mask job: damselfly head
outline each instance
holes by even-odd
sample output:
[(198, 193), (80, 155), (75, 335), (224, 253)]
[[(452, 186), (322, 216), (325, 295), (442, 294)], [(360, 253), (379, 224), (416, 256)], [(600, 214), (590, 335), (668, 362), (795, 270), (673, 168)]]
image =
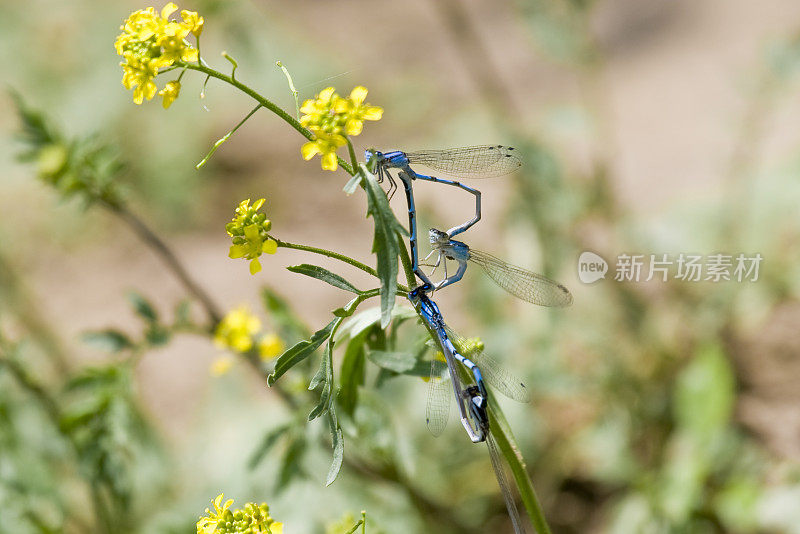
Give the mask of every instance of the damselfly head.
[(448, 244), (450, 241), (450, 237), (447, 233), (434, 228), (429, 229), (429, 243), (435, 247)]
[(367, 167), (370, 171), (374, 173), (376, 168), (384, 159), (383, 153), (373, 148), (369, 148), (365, 150), (365, 162)]

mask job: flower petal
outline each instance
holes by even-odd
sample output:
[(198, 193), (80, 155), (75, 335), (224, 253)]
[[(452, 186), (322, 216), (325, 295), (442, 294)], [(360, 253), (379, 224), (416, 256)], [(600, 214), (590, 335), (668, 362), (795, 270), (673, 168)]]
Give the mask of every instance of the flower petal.
[(348, 135), (357, 136), (362, 132), (363, 126), (363, 122), (364, 121), (350, 118), (346, 124), (345, 130)]
[(322, 161), (321, 166), (323, 170), (337, 171), (338, 165), (338, 160), (336, 152), (328, 152), (322, 156)]
[(363, 120), (380, 120), (382, 116), (384, 110), (380, 107), (376, 106), (366, 106), (362, 108), (361, 116)]
[(171, 2), (164, 6), (164, 7), (161, 11), (161, 17), (164, 19), (168, 19), (171, 14), (178, 10), (178, 6), (175, 3)]
[(319, 93), (319, 94), (317, 98), (318, 101), (322, 101), (326, 102), (330, 101), (330, 100), (333, 95), (335, 90), (334, 87), (328, 87)]
[(275, 254), (277, 250), (277, 242), (272, 239), (267, 239), (262, 246), (262, 252), (269, 254)]
[(357, 106), (358, 105), (362, 104), (366, 97), (368, 93), (368, 91), (365, 87), (361, 86), (357, 86), (351, 91), (350, 96), (350, 100), (354, 102)]
[(229, 252), (229, 258), (233, 259), (237, 259), (243, 257), (247, 254), (248, 249), (246, 245), (231, 245)]
[(255, 275), (257, 273), (261, 270), (261, 265), (258, 259), (253, 259), (250, 264), (249, 269), (251, 275)]
[(245, 238), (249, 241), (253, 242), (254, 241), (260, 240), (259, 229), (256, 224), (251, 224), (244, 227)]
[(320, 153), (320, 149), (317, 143), (313, 141), (311, 141), (304, 144), (301, 148), (301, 154), (304, 160), (309, 160), (314, 157), (318, 153)]

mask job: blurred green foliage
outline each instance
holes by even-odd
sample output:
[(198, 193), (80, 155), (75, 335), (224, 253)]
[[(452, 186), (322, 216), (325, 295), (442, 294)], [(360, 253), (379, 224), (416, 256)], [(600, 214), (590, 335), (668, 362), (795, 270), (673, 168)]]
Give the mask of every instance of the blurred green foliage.
[[(466, 280), (460, 287), (469, 294), (470, 311), (488, 348), (524, 370), (534, 396), (533, 406), (509, 411), (554, 532), (675, 533), (797, 532), (800, 489), (798, 465), (779, 456), (736, 415), (745, 384), (740, 358), (760, 358), (749, 350), (751, 316), (770, 317), (797, 300), (799, 226), (795, 217), (800, 179), (798, 161), (780, 162), (777, 169), (759, 170), (750, 150), (771, 114), (795, 91), (800, 41), (792, 35), (770, 49), (756, 73), (750, 95), (752, 113), (745, 120), (723, 199), (699, 202), (665, 217), (675, 233), (666, 239), (624, 208), (613, 185), (614, 162), (601, 152), (587, 171), (575, 171), (558, 152), (533, 134), (509, 108), (494, 128), (526, 158), (507, 214), (538, 247), (546, 273), (556, 275), (584, 249), (596, 246), (586, 229), (608, 236), (606, 258), (621, 250), (661, 251), (677, 241), (689, 249), (706, 250), (722, 244), (732, 250), (759, 250), (769, 259), (759, 285), (742, 290), (728, 285), (671, 285), (657, 289), (611, 283), (593, 287), (592, 301), (531, 327), (531, 315), (507, 305), (488, 284)], [(368, 505), (387, 532), (432, 530), (465, 533), (507, 529), (485, 458), (452, 435), (432, 442), (419, 412), (424, 386), (414, 378), (425, 374), (430, 351), (407, 308), (386, 303), (343, 320), (336, 339), (346, 346), (337, 362), (328, 346), (317, 367), (312, 356), (325, 343), (277, 292), (263, 289), (264, 313), (291, 348), (282, 363), (295, 365), (280, 382), (269, 408), (241, 393), (244, 375), (225, 376), (205, 434), (226, 435), (237, 425), (250, 431), (235, 458), (220, 467), (242, 492), (259, 492), (278, 502), (305, 527), (342, 514), (340, 510)], [(169, 320), (140, 293), (128, 295), (141, 327), (135, 336), (113, 327), (87, 332), (84, 340), (109, 352), (104, 362), (87, 365), (60, 347), (8, 257), (11, 248), (0, 244), (0, 532), (190, 532), (209, 495), (217, 493), (212, 463), (190, 451), (201, 448), (199, 438), (183, 451), (164, 444), (154, 415), (142, 409), (135, 371), (143, 358), (188, 334), (210, 340), (209, 326), (195, 319), (187, 302), (178, 302)], [(121, 150), (104, 136), (64, 135), (17, 96), (20, 111), (20, 154), (61, 197), (118, 206), (123, 202), (121, 180), (137, 196), (151, 200), (155, 217), (183, 221), (189, 205), (207, 205), (216, 188), (192, 174), (196, 156), (175, 157), (175, 152), (199, 153), (201, 133), (180, 120), (160, 122), (162, 131), (120, 140)], [(516, 5), (540, 50), (591, 82), (602, 67), (602, 50), (591, 34), (590, 19), (599, 2), (532, 2)], [(197, 9), (226, 23), (232, 46), (242, 45), (251, 64), (264, 38), (248, 30), (239, 3), (207, 2)], [(292, 269), (352, 293), (355, 286), (318, 266), (303, 264)], [(104, 129), (119, 121), (138, 132), (140, 120), (98, 112), (93, 120)], [(322, 490), (329, 472), (331, 444), (344, 470), (336, 485)], [(383, 217), (386, 209), (372, 184), (366, 184), (373, 200), (371, 215)], [(222, 176), (240, 172), (233, 157), (213, 169)], [(335, 398), (339, 412), (319, 425), (307, 423), (330, 408)], [(329, 63), (323, 57), (301, 67), (314, 74)], [(331, 505), (310, 514), (308, 494)], [(384, 232), (382, 250), (392, 252), (397, 234)], [(118, 153), (151, 155), (122, 166)], [(66, 71), (46, 71), (48, 79), (77, 75)], [(117, 20), (102, 18), (110, 40)], [(345, 305), (322, 334), (351, 311)], [(301, 56), (308, 45), (287, 38)], [(181, 457), (190, 458), (192, 470), (179, 470)], [(594, 121), (603, 109), (582, 110)], [(246, 398), (235, 405), (228, 398), (237, 392)], [(275, 367), (272, 382), (287, 369)], [(353, 526), (349, 519), (335, 533)], [(288, 32), (277, 27), (278, 40)]]

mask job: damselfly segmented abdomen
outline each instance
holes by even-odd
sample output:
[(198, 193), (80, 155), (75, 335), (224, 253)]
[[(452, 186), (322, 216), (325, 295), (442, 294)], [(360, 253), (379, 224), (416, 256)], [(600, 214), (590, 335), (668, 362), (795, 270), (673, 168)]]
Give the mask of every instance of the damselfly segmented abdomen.
[[(497, 359), (484, 353), (482, 349), (473, 342), (462, 337), (448, 326), (444, 325), (447, 336), (461, 355), (471, 361), (480, 369), (486, 383), (494, 390), (515, 401), (526, 403), (530, 401), (530, 395), (524, 383), (505, 368)], [(439, 436), (446, 428), (450, 404), (450, 375), (446, 363), (434, 358), (431, 363), (431, 371), (426, 409), (426, 423), (431, 433), (435, 436)]]
[(521, 162), (514, 152), (514, 148), (501, 145), (482, 145), (477, 146), (454, 148), (438, 150), (425, 150), (405, 153), (408, 162), (412, 164), (418, 163), (446, 174), (468, 178), (490, 178), (510, 173), (521, 166)]

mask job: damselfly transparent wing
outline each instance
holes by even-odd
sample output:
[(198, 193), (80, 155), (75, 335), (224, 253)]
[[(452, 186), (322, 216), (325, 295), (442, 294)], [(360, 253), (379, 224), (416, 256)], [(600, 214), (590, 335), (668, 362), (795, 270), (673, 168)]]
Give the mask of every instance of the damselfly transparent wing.
[(468, 178), (489, 178), (508, 174), (521, 166), (520, 160), (514, 153), (514, 148), (500, 145), (475, 146), (437, 150), (427, 150), (405, 153), (409, 163), (418, 163), (440, 172), (453, 176), (458, 176)]
[(524, 383), (503, 367), (499, 361), (491, 356), (485, 354), (480, 346), (477, 346), (475, 342), (467, 340), (454, 331), (449, 327), (445, 327), (448, 336), (460, 353), (478, 366), (485, 381), (494, 389), (511, 399), (519, 402), (526, 403), (530, 401), (530, 395)]
[(431, 373), (428, 385), (428, 392), (426, 410), (426, 421), (429, 431), (435, 436), (441, 435), (448, 423), (450, 407), (451, 383), (449, 372), (446, 363), (434, 357), (431, 363)]
[(469, 260), (481, 266), (489, 277), (498, 285), (513, 295), (528, 302), (543, 306), (560, 307), (569, 306), (574, 299), (568, 289), (561, 284), (543, 276), (509, 264), (487, 253), (470, 248), (470, 255)]
[(525, 531), (522, 525), (516, 505), (514, 496), (505, 473), (504, 466), (496, 442), (492, 433), (488, 432), (487, 440), (486, 440), (493, 469), (510, 517), (514, 530), (515, 534), (524, 534)]

